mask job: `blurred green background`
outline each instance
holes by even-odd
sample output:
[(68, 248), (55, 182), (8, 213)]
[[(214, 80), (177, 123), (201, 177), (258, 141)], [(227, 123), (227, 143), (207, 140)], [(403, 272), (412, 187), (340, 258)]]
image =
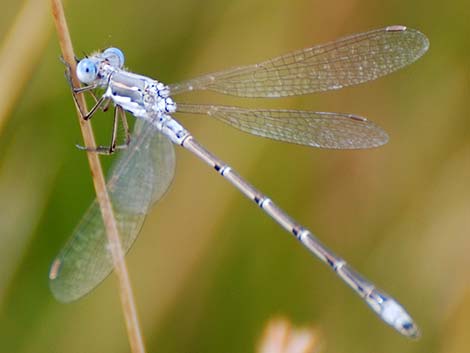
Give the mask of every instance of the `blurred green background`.
[[(220, 177), (187, 152), (177, 148), (177, 174), (170, 191), (151, 212), (137, 242), (127, 257), (148, 352), (253, 353), (266, 321), (281, 314), (297, 325), (314, 325), (322, 338), (324, 352), (428, 352), (470, 353), (470, 93), (470, 3), (466, 1), (241, 0), (103, 1), (66, 1), (65, 8), (77, 55), (112, 45), (124, 49), (128, 68), (168, 83), (236, 65), (249, 64), (299, 48), (387, 25), (401, 24), (421, 30), (430, 38), (430, 51), (414, 65), (378, 81), (330, 93), (273, 101), (249, 101), (212, 94), (191, 95), (185, 100), (256, 106), (350, 112), (368, 117), (387, 129), (392, 139), (384, 148), (361, 151), (317, 150), (253, 137), (202, 117), (182, 117), (182, 121), (204, 145), (229, 163), (380, 287), (400, 299), (422, 328), (421, 340), (409, 341), (381, 322), (336, 276)], [(27, 2), (4, 2), (0, 16), (0, 81), (1, 135), (0, 146), (0, 352), (129, 352), (114, 276), (85, 298), (67, 305), (56, 302), (48, 289), (48, 269), (53, 259), (92, 200), (94, 194), (85, 154), (74, 147), (81, 139), (74, 108), (59, 59), (60, 52), (50, 16), (49, 2), (33, 1), (32, 17), (14, 37), (14, 23)], [(109, 114), (93, 119), (99, 142), (107, 142), (111, 123)], [(109, 167), (109, 157), (102, 162)]]

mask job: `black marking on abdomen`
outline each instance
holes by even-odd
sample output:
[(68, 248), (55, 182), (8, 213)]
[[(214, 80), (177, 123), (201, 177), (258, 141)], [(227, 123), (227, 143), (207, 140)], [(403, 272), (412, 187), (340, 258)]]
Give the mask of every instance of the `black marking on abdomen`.
[(227, 165), (226, 164), (222, 165), (217, 163), (217, 164), (214, 165), (214, 168), (220, 175), (225, 176), (225, 174), (226, 172), (231, 170), (231, 168)]
[(294, 236), (298, 237), (303, 230), (304, 230), (303, 228), (296, 225), (292, 228), (292, 231), (291, 231)]
[(267, 197), (263, 195), (256, 195), (254, 198), (254, 200), (259, 207), (263, 209), (264, 209), (266, 203), (267, 203), (271, 202), (270, 198)]
[(299, 240), (301, 240), (301, 238), (306, 232), (307, 236), (310, 232), (310, 231), (298, 224), (297, 224), (293, 226), (291, 231), (294, 236)]

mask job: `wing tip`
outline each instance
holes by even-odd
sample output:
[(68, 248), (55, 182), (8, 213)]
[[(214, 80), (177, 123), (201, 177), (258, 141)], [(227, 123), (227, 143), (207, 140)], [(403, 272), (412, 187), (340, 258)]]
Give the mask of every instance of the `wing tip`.
[(429, 49), (430, 43), (429, 39), (423, 33), (418, 30), (402, 25), (393, 25), (385, 27), (385, 31), (388, 32), (392, 33), (397, 32), (407, 32), (411, 35), (414, 36), (414, 40), (418, 43), (419, 43), (419, 47), (417, 51), (416, 58), (416, 59), (422, 56)]
[(390, 32), (402, 32), (407, 30), (407, 27), (402, 25), (390, 25), (392, 26), (387, 26), (385, 29), (385, 31)]

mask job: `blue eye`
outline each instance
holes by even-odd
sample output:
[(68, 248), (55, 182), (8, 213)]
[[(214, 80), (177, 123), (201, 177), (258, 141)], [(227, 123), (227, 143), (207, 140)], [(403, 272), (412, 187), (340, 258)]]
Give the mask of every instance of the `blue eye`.
[(119, 68), (122, 68), (124, 64), (124, 60), (125, 61), (123, 52), (120, 49), (112, 47), (111, 48), (107, 48), (103, 53), (103, 57), (107, 59), (111, 66)]
[(88, 59), (83, 59), (78, 63), (77, 68), (76, 70), (78, 79), (83, 83), (91, 83), (96, 80), (98, 72), (98, 69), (95, 61)]

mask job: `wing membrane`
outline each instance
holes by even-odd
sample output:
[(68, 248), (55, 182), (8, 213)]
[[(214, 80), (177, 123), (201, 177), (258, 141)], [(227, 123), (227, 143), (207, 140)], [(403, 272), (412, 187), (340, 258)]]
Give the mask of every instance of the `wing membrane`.
[[(118, 159), (110, 171), (107, 184), (121, 239), (123, 249), (126, 253), (134, 242), (140, 230), (146, 215), (153, 203), (160, 199), (170, 184), (174, 174), (175, 158), (172, 143), (165, 137), (154, 130), (148, 123), (138, 120), (136, 126), (130, 146), (120, 154)], [(55, 297), (60, 301), (67, 302), (78, 299), (92, 290), (109, 275), (113, 268), (112, 259), (108, 249), (106, 234), (99, 206), (96, 199), (89, 208), (75, 229), (71, 238), (54, 261), (50, 273), (50, 287)]]
[(177, 112), (199, 114), (206, 114), (245, 132), (260, 136), (282, 141), (322, 148), (343, 149), (353, 149), (375, 147), (385, 144), (388, 140), (388, 135), (384, 130), (374, 123), (364, 118), (348, 114), (294, 110), (248, 109), (236, 107), (209, 105), (192, 105), (179, 103)]
[(210, 74), (176, 84), (170, 85), (170, 91), (174, 95), (193, 90), (211, 90), (233, 95), (247, 97), (283, 97), (337, 89), (373, 80), (397, 70), (413, 62), (425, 53), (429, 45), (428, 39), (419, 31), (400, 26), (392, 26), (346, 37), (336, 41), (296, 51), (253, 65), (238, 67), (215, 73)]

